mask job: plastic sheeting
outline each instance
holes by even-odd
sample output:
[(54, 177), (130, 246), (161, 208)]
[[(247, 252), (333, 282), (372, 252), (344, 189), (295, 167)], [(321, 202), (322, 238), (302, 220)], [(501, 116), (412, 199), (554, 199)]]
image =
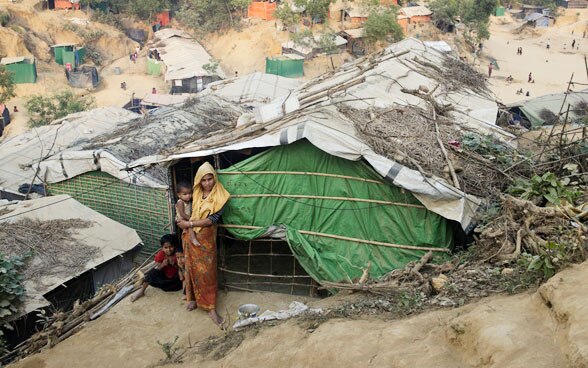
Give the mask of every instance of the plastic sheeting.
[(99, 79), (98, 72), (96, 68), (92, 66), (82, 66), (71, 71), (66, 70), (66, 76), (68, 80), (69, 85), (76, 88), (83, 88), (92, 89), (98, 86), (100, 80)]
[[(360, 277), (364, 268), (371, 262), (370, 276), (376, 278), (393, 269), (403, 267), (408, 262), (418, 260), (429, 248), (434, 249), (436, 255), (442, 255), (452, 246), (452, 232), (446, 219), (428, 210), (410, 193), (387, 183), (364, 162), (347, 160), (327, 154), (304, 140), (289, 145), (273, 148), (220, 172), (218, 177), (232, 195), (223, 217), (229, 232), (241, 239), (253, 239), (269, 233), (269, 229), (281, 228), (293, 253), (308, 274), (318, 281), (345, 281)], [(345, 240), (341, 237), (360, 239), (356, 241)], [(374, 245), (374, 241), (390, 245)]]

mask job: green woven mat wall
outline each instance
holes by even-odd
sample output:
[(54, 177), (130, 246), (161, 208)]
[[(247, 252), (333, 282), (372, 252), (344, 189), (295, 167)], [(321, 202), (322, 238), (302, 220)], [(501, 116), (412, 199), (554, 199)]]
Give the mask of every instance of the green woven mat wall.
[(128, 184), (106, 173), (96, 171), (83, 174), (62, 182), (48, 184), (48, 195), (68, 194), (81, 203), (108, 217), (136, 230), (144, 244), (142, 251), (143, 256), (149, 256), (160, 247), (159, 240), (162, 235), (170, 232), (170, 219), (168, 202), (166, 190), (143, 187)]

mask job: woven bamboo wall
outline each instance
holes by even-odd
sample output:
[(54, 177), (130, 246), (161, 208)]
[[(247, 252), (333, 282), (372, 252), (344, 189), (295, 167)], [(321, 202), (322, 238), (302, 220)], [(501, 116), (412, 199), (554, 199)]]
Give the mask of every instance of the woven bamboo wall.
[(162, 235), (170, 232), (170, 208), (166, 190), (143, 187), (128, 184), (106, 173), (96, 171), (87, 173), (59, 183), (52, 183), (47, 186), (49, 195), (68, 194), (81, 203), (110, 218), (136, 230), (144, 244), (141, 254), (147, 257), (160, 248), (159, 241)]

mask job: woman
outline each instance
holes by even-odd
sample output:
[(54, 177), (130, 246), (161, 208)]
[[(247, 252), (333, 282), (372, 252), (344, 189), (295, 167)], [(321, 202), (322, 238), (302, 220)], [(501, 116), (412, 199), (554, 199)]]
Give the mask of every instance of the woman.
[(183, 232), (182, 238), (184, 250), (186, 277), (185, 276), (187, 309), (192, 310), (198, 307), (207, 311), (211, 320), (220, 325), (223, 321), (216, 311), (217, 276), (216, 226), (218, 222), (230, 195), (219, 181), (213, 167), (207, 162), (200, 166), (195, 176), (193, 189), (192, 204), (192, 214), (189, 221), (182, 220), (177, 223), (180, 228), (190, 230)]

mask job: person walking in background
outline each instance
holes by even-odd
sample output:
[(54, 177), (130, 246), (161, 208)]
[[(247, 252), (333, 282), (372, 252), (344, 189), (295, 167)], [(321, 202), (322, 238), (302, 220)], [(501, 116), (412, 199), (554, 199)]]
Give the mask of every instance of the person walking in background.
[(488, 78), (491, 78), (492, 73), (493, 69), (493, 65), (491, 61), (488, 66)]
[(528, 83), (531, 83), (533, 80), (532, 76), (532, 72), (530, 72), (528, 76)]

